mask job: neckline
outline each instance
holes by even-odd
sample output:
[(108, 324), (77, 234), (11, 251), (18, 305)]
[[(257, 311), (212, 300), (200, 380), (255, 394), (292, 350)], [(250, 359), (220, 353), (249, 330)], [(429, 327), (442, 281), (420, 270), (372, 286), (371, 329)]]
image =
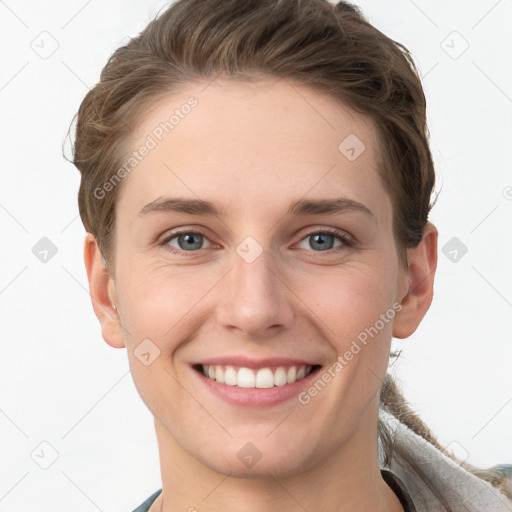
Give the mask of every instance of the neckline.
[(390, 470), (381, 468), (381, 473), (382, 477), (386, 483), (396, 495), (405, 512), (417, 512), (413, 501), (404, 483), (397, 475), (393, 474)]
[[(389, 470), (381, 468), (381, 473), (382, 477), (386, 483), (396, 495), (405, 512), (417, 512), (414, 503), (403, 482), (399, 477), (394, 474)], [(146, 507), (147, 512), (162, 492), (162, 488), (156, 491), (148, 498), (144, 504)]]

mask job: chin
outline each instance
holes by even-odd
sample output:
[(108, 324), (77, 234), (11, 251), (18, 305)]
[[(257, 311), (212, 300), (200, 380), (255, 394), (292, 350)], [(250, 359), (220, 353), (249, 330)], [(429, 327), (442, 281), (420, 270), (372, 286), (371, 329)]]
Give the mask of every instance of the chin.
[(284, 449), (274, 445), (270, 446), (268, 442), (265, 448), (263, 441), (259, 445), (261, 449), (257, 447), (257, 443), (246, 442), (240, 448), (237, 443), (232, 443), (236, 446), (228, 448), (221, 453), (212, 453), (210, 457), (206, 457), (203, 451), (199, 459), (201, 463), (216, 472), (235, 478), (251, 479), (286, 478), (302, 473), (321, 461), (322, 456), (317, 454), (312, 456), (305, 453), (303, 448), (297, 452), (297, 443), (293, 442), (294, 448)]

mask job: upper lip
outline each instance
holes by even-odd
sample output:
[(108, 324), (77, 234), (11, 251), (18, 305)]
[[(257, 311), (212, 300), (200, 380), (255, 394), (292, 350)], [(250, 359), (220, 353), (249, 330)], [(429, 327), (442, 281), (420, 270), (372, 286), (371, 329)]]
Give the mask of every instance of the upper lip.
[(194, 365), (198, 364), (209, 365), (225, 365), (241, 367), (254, 368), (274, 367), (283, 366), (300, 366), (305, 365), (314, 366), (319, 365), (319, 363), (293, 358), (269, 357), (258, 359), (249, 358), (245, 356), (237, 356), (220, 356), (203, 360), (192, 364)]

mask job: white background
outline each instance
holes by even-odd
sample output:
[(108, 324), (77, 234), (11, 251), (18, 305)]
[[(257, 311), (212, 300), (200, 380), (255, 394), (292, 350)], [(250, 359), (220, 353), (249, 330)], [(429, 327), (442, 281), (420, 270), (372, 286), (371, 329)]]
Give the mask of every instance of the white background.
[[(110, 54), (145, 27), (166, 3), (162, 1), (79, 0), (25, 1), (0, 0), (0, 109), (1, 172), (0, 203), (1, 248), (0, 295), (1, 326), (0, 351), (0, 512), (130, 511), (161, 486), (157, 449), (152, 418), (131, 381), (126, 352), (109, 347), (102, 339), (99, 324), (92, 311), (82, 253), (85, 232), (77, 213), (78, 171), (62, 158), (61, 147), (71, 120), (87, 90), (95, 84)], [(511, 369), (512, 251), (512, 142), (511, 0), (449, 1), (357, 1), (374, 26), (410, 49), (420, 70), (428, 103), (428, 116), (440, 194), (430, 218), (439, 229), (439, 260), (433, 305), (416, 333), (407, 340), (396, 340), (395, 347), (404, 350), (393, 368), (410, 402), (443, 441), (478, 466), (512, 462), (512, 373)], [(58, 460), (45, 471), (30, 456), (46, 440), (58, 453)], [(44, 60), (30, 47), (44, 30), (59, 43), (56, 52)], [(45, 264), (35, 257), (31, 248), (44, 236), (57, 246), (58, 253)], [(455, 236), (468, 247), (468, 253), (453, 263), (441, 250)], [(43, 444), (46, 458), (52, 450)], [(470, 46), (457, 58), (465, 43)]]

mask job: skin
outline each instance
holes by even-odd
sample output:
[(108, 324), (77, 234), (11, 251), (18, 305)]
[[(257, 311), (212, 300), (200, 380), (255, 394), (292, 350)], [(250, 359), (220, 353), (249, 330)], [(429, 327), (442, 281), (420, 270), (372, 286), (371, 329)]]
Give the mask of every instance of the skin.
[[(163, 491), (150, 510), (252, 511), (402, 511), (399, 501), (380, 476), (376, 439), (379, 393), (387, 369), (392, 336), (403, 339), (414, 332), (431, 304), (437, 257), (437, 229), (428, 222), (420, 246), (407, 250), (408, 268), (400, 266), (392, 231), (392, 204), (376, 171), (380, 153), (373, 121), (328, 96), (292, 82), (267, 80), (252, 84), (229, 81), (190, 85), (185, 91), (158, 100), (140, 122), (129, 145), (132, 151), (139, 147), (156, 126), (194, 95), (199, 104), (124, 179), (116, 207), (116, 239), (112, 275), (108, 274), (93, 234), (86, 235), (84, 255), (94, 311), (101, 323), (103, 339), (114, 348), (126, 348), (135, 385), (154, 418), (159, 449)], [(190, 363), (221, 355), (280, 356), (315, 361), (327, 368), (346, 352), (357, 335), (374, 324), (395, 303), (402, 308), (310, 403), (303, 405), (293, 398), (273, 407), (251, 408), (229, 404), (211, 393), (190, 367)], [(303, 198), (314, 199), (345, 197), (366, 205), (374, 216), (353, 212), (295, 217), (285, 214), (291, 201)], [(208, 200), (227, 209), (224, 217), (165, 212), (138, 215), (143, 206), (163, 196)], [(323, 252), (310, 236), (335, 227), (357, 243), (350, 248), (336, 237), (325, 239), (332, 249)], [(350, 162), (337, 148), (349, 134), (355, 134), (367, 147), (356, 160)], [(157, 245), (177, 227), (202, 232), (191, 251), (176, 237), (165, 245)], [(161, 354), (147, 367), (133, 353), (143, 339), (150, 339)], [(255, 239), (263, 252), (248, 264), (235, 250), (248, 235)], [(260, 461), (246, 468), (236, 454), (249, 441), (262, 453)]]

